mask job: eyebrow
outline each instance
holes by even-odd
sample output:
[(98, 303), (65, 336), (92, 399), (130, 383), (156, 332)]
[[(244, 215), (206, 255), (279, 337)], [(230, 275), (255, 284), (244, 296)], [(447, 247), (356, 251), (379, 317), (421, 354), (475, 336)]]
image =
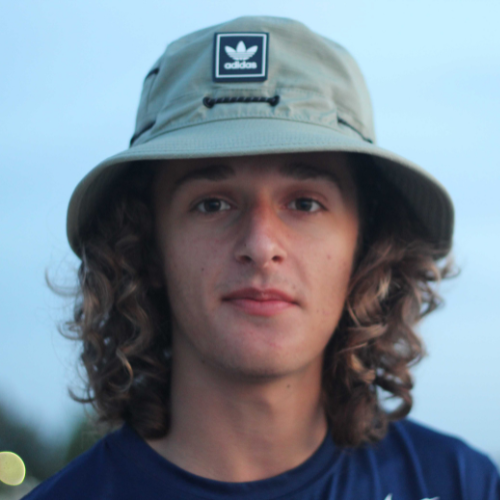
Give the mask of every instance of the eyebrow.
[[(280, 167), (279, 172), (283, 175), (290, 178), (298, 180), (303, 180), (320, 179), (328, 181), (334, 184), (338, 187), (342, 188), (343, 184), (338, 176), (335, 172), (303, 162), (290, 162)], [(222, 164), (214, 164), (188, 172), (175, 181), (172, 191), (172, 194), (182, 186), (197, 180), (206, 180), (216, 182), (226, 180), (236, 176), (235, 170), (230, 166)]]
[(221, 165), (215, 164), (190, 171), (178, 178), (174, 183), (171, 194), (173, 195), (180, 187), (197, 180), (207, 180), (215, 182), (222, 181), (235, 176), (235, 172), (234, 169), (226, 165)]
[(303, 162), (292, 162), (282, 166), (279, 170), (283, 175), (299, 180), (322, 179), (333, 183), (338, 187), (342, 188), (343, 184), (338, 175), (333, 171)]

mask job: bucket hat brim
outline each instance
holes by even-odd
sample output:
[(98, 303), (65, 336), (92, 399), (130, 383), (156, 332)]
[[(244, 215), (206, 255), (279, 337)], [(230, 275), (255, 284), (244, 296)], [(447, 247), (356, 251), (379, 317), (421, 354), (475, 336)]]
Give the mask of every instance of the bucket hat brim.
[(357, 133), (347, 128), (341, 131), (312, 123), (272, 118), (240, 118), (193, 124), (157, 135), (146, 142), (134, 146), (103, 161), (87, 174), (77, 186), (70, 200), (67, 218), (67, 233), (71, 248), (81, 257), (82, 228), (87, 227), (102, 201), (120, 175), (132, 162), (160, 160), (310, 152), (343, 152), (369, 155), (380, 169), (386, 180), (399, 190), (428, 232), (430, 241), (436, 248), (438, 256), (444, 256), (450, 250), (453, 227), (453, 206), (449, 195), (437, 180), (417, 165), (396, 154), (360, 138)]

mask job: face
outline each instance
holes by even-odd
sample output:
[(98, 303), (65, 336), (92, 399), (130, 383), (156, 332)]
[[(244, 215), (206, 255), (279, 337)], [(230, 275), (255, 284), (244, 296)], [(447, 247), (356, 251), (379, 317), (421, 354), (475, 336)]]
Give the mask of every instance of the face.
[(169, 161), (160, 166), (154, 189), (155, 229), (172, 316), (174, 360), (178, 350), (186, 350), (199, 361), (232, 376), (269, 377), (283, 376), (321, 364), (323, 352), (338, 323), (345, 301), (357, 243), (359, 226), (355, 186), (350, 174), (347, 155), (336, 153), (310, 153)]

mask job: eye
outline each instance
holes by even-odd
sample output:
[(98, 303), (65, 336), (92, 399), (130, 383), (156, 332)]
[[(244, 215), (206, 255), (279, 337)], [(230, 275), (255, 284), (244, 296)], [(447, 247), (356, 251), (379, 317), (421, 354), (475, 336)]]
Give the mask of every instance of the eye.
[(221, 199), (215, 198), (209, 198), (202, 201), (196, 205), (195, 209), (203, 213), (216, 213), (224, 210), (228, 210), (231, 208), (229, 204)]
[(321, 210), (322, 206), (319, 202), (311, 198), (302, 197), (294, 200), (290, 202), (288, 206), (295, 210), (313, 213)]

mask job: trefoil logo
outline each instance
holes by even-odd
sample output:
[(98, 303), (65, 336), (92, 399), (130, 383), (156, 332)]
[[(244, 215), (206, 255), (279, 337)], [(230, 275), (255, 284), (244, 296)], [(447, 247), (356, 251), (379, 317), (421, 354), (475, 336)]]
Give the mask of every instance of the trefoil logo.
[(215, 33), (214, 42), (214, 53), (213, 78), (215, 82), (261, 82), (267, 80), (268, 61), (269, 33), (255, 32), (225, 32), (223, 33)]
[(246, 69), (257, 69), (257, 62), (247, 62), (247, 60), (253, 57), (257, 53), (258, 49), (257, 45), (252, 46), (247, 49), (243, 41), (239, 41), (235, 49), (227, 45), (224, 48), (227, 55), (235, 61), (233, 62), (226, 62), (223, 67), (227, 70)]

